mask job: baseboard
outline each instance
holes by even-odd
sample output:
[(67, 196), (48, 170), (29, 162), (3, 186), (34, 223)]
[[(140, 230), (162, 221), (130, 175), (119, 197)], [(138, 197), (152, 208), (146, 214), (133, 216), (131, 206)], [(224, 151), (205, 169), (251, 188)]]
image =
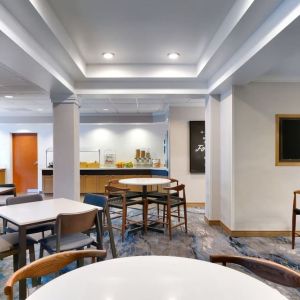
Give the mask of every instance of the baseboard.
[(205, 202), (187, 202), (187, 207), (191, 207), (204, 208), (205, 206)]
[[(239, 230), (232, 230), (219, 220), (209, 220), (205, 215), (204, 219), (207, 224), (211, 226), (220, 226), (224, 232), (228, 235), (232, 237), (274, 237), (291, 236), (291, 231), (267, 231)], [(297, 231), (297, 234), (300, 234), (300, 231)]]

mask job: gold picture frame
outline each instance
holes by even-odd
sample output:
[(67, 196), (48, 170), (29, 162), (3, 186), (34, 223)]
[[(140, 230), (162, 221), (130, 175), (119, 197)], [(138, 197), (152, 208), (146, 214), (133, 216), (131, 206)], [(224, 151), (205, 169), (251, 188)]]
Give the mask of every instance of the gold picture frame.
[(300, 114), (276, 114), (275, 117), (276, 126), (275, 133), (275, 165), (278, 166), (300, 166), (300, 161), (284, 161), (280, 159), (280, 134), (281, 136), (280, 127), (280, 123), (281, 119), (299, 119), (300, 121)]

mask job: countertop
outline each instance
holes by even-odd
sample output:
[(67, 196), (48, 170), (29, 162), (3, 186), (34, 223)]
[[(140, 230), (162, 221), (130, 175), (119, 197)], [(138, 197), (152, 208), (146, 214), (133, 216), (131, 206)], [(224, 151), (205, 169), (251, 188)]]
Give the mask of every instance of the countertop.
[[(159, 170), (168, 171), (168, 168), (163, 167), (159, 168), (147, 167), (129, 168), (125, 168), (109, 167), (103, 167), (98, 168), (80, 168), (80, 170)], [(53, 170), (53, 168), (44, 168), (41, 170)]]

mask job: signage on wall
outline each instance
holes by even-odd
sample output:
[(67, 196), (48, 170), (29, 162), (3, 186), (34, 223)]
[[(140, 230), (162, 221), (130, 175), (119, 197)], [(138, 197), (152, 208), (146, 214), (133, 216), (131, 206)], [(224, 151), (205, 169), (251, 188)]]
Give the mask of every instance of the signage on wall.
[(205, 121), (191, 121), (189, 122), (190, 132), (190, 173), (205, 173)]

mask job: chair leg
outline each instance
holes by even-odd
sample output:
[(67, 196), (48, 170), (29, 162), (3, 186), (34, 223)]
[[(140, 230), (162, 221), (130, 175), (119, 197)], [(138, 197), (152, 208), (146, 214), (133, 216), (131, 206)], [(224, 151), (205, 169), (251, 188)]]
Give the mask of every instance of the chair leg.
[(117, 253), (115, 244), (114, 237), (113, 233), (111, 220), (109, 212), (109, 208), (107, 207), (103, 216), (104, 217), (106, 216), (107, 225), (108, 229), (110, 242), (112, 254), (113, 258), (117, 258)]
[(159, 219), (160, 212), (159, 209), (159, 203), (157, 203), (157, 218)]
[(187, 232), (187, 207), (185, 202), (184, 205), (184, 215), (185, 229), (186, 234)]
[(43, 254), (44, 250), (41, 244), (40, 245), (40, 249), (39, 258), (42, 258), (44, 253)]
[(180, 206), (178, 206), (177, 212), (178, 218), (178, 222), (180, 222)]
[[(30, 245), (28, 249), (29, 249), (29, 255), (30, 263), (34, 262), (35, 260), (35, 252), (34, 245)], [(32, 281), (32, 285), (33, 287), (37, 286), (41, 284), (41, 278), (33, 278), (31, 279)]]
[(121, 232), (122, 238), (122, 242), (124, 242), (125, 238), (125, 234), (127, 219), (127, 206), (125, 206), (122, 211), (122, 225)]
[(296, 228), (296, 215), (294, 211), (293, 210), (292, 219), (292, 249), (294, 249), (295, 245), (295, 238), (296, 232), (295, 234)]
[(172, 240), (172, 230), (171, 215), (171, 208), (170, 204), (167, 204), (167, 219), (169, 235), (170, 240)]
[(14, 254), (13, 257), (13, 269), (15, 273), (18, 269), (18, 254)]
[(148, 201), (147, 199), (148, 198), (144, 199), (144, 232), (147, 233), (148, 219)]
[(164, 203), (163, 208), (163, 227), (165, 227), (165, 218), (166, 210), (166, 206)]

